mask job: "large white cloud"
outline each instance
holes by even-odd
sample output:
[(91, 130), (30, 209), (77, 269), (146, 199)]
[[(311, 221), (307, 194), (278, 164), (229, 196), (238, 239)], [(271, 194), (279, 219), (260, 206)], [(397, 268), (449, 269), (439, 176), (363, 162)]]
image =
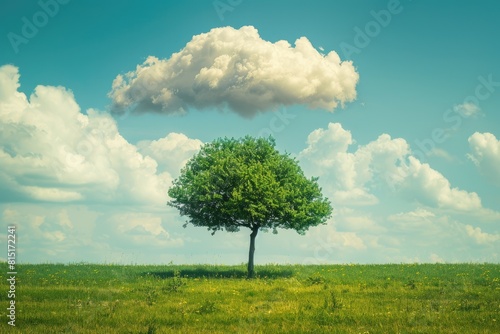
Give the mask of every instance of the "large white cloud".
[(492, 133), (481, 133), (477, 132), (470, 136), (468, 140), (472, 153), (467, 156), (474, 162), (481, 172), (490, 180), (495, 184), (500, 186), (500, 141)]
[(412, 156), (408, 143), (402, 138), (393, 139), (387, 134), (380, 135), (376, 140), (364, 145), (359, 146), (356, 151), (351, 153), (347, 150), (354, 142), (351, 133), (343, 128), (339, 123), (330, 123), (327, 129), (317, 129), (309, 135), (306, 148), (299, 154), (299, 158), (313, 175), (318, 175), (323, 186), (334, 203), (340, 205), (364, 205), (378, 203), (378, 199), (373, 193), (374, 189), (385, 188), (432, 207), (464, 211), (469, 211), (481, 209), (481, 202), (479, 196), (475, 193), (451, 187), (450, 182), (440, 173)]
[(321, 108), (332, 111), (338, 106), (355, 99), (358, 74), (350, 61), (342, 62), (337, 53), (332, 51), (326, 55), (319, 53), (304, 36), (297, 39), (294, 46), (283, 40), (273, 43), (262, 39), (257, 30), (251, 26), (245, 26), (239, 29), (230, 27), (216, 28), (192, 38), (184, 48), (167, 59), (161, 59), (151, 56), (143, 63), (125, 75), (118, 75), (114, 81), (109, 95), (113, 101), (113, 110), (118, 113), (130, 109), (141, 112), (148, 111), (167, 113), (184, 113), (190, 108), (202, 109), (210, 107), (223, 108), (227, 107), (245, 117), (251, 117), (257, 112), (269, 110), (281, 105), (304, 104), (311, 108)]
[[(187, 159), (202, 143), (179, 134), (172, 134), (155, 142), (143, 143), (142, 147), (148, 154), (141, 153), (137, 147), (127, 142), (119, 133), (115, 122), (109, 115), (88, 109), (87, 114), (82, 114), (71, 92), (61, 87), (37, 86), (34, 92), (29, 98), (19, 91), (19, 77), (18, 68), (8, 65), (0, 67), (0, 186), (1, 190), (0, 200), (7, 201), (17, 200), (28, 201), (117, 203), (138, 203), (164, 207), (168, 200), (167, 190), (172, 180), (169, 168), (174, 166), (172, 159), (162, 156), (161, 149), (167, 149), (172, 141), (175, 147), (188, 142), (188, 149), (181, 150), (182, 154), (172, 154), (173, 159), (180, 157)], [(163, 168), (158, 171), (158, 164)]]

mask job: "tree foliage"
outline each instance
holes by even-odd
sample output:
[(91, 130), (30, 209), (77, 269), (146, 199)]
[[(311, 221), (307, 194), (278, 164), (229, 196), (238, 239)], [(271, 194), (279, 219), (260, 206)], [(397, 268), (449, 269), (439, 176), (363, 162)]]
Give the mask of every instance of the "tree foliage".
[(179, 210), (181, 215), (190, 217), (188, 223), (198, 226), (205, 226), (214, 233), (219, 230), (234, 232), (242, 227), (271, 229), (276, 234), (277, 228), (294, 229), (301, 235), (311, 226), (315, 226), (325, 222), (332, 210), (328, 200), (323, 197), (316, 178), (307, 179), (296, 160), (287, 154), (280, 154), (275, 148), (275, 143), (273, 139), (246, 137), (240, 140), (224, 138), (205, 145), (184, 167), (179, 178), (175, 180), (168, 193), (172, 200), (168, 203)]
[[(330, 217), (332, 209), (328, 200), (322, 196), (321, 189), (317, 183), (317, 178), (306, 178), (296, 159), (287, 154), (281, 154), (276, 150), (274, 138), (253, 138), (248, 136), (241, 139), (223, 138), (204, 145), (198, 153), (183, 168), (179, 177), (174, 182), (168, 193), (171, 198), (169, 205), (178, 209), (181, 215), (189, 218), (186, 224), (207, 227), (213, 234), (220, 230), (235, 232), (246, 226), (253, 231), (252, 243), (259, 229), (270, 230), (277, 234), (277, 228), (292, 229), (303, 235), (311, 227), (324, 223)], [(252, 248), (250, 258), (253, 262)]]

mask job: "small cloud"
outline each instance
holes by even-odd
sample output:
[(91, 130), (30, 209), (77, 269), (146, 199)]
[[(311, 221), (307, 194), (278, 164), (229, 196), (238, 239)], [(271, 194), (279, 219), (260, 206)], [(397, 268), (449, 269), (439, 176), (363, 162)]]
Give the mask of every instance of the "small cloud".
[(500, 241), (500, 235), (498, 234), (491, 234), (483, 232), (479, 227), (474, 228), (474, 227), (470, 225), (466, 225), (465, 228), (468, 235), (472, 238), (479, 244), (488, 244)]
[(390, 221), (397, 222), (407, 222), (428, 221), (430, 219), (435, 217), (435, 214), (425, 209), (421, 208), (418, 208), (414, 211), (408, 212), (395, 214), (388, 217), (389, 222)]
[(379, 203), (378, 198), (372, 194), (368, 193), (366, 190), (359, 188), (354, 188), (348, 190), (342, 191), (344, 190), (339, 190), (334, 193), (332, 197), (332, 201), (337, 205), (355, 205), (364, 206), (375, 205)]
[(473, 103), (467, 102), (468, 103), (459, 104), (454, 106), (453, 109), (455, 112), (459, 113), (464, 117), (469, 117), (477, 115), (480, 111), (480, 107)]
[(438, 148), (434, 148), (428, 152), (428, 156), (438, 157), (451, 162), (451, 161), (455, 160), (453, 156), (451, 155), (446, 151), (442, 149)]
[(434, 253), (430, 255), (430, 259), (431, 263), (445, 263), (444, 259), (442, 258), (438, 255)]

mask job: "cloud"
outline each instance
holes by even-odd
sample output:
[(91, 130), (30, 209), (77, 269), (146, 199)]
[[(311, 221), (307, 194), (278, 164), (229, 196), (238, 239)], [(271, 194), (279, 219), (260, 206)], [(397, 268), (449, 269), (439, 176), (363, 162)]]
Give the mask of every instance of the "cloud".
[(455, 159), (451, 154), (446, 151), (442, 149), (438, 148), (435, 147), (426, 154), (429, 156), (441, 158), (449, 162), (451, 162), (455, 160)]
[(299, 158), (310, 174), (318, 176), (323, 180), (324, 188), (335, 204), (347, 204), (368, 205), (377, 203), (377, 198), (371, 194), (367, 192), (365, 184), (371, 176), (364, 172), (368, 172), (357, 166), (364, 163), (363, 159), (359, 159), (355, 154), (347, 152), (348, 148), (354, 142), (350, 132), (342, 128), (341, 124), (337, 123), (329, 123), (327, 129), (317, 129), (310, 133), (307, 139), (307, 146), (303, 151), (299, 153)]
[(329, 257), (333, 257), (333, 254), (338, 252), (338, 250), (346, 251), (363, 250), (367, 248), (362, 238), (355, 232), (348, 231), (348, 232), (337, 231), (335, 227), (331, 224), (321, 225), (307, 232), (307, 242), (302, 244), (302, 248), (314, 251), (314, 257), (320, 262), (329, 262)]
[(473, 103), (467, 102), (468, 103), (459, 104), (454, 106), (453, 109), (454, 111), (459, 113), (464, 117), (469, 117), (477, 115), (480, 111), (480, 107)]
[(466, 225), (465, 228), (468, 236), (469, 236), (474, 239), (476, 243), (481, 244), (489, 244), (494, 243), (500, 241), (500, 235), (498, 234), (491, 234), (483, 232), (479, 227), (474, 228), (474, 227), (470, 225)]
[(438, 255), (434, 253), (433, 252), (430, 256), (430, 262), (433, 263), (445, 263), (445, 260)]
[(482, 261), (486, 259), (495, 259), (499, 255), (491, 252), (491, 246), (500, 239), (500, 235), (483, 232), (480, 227), (474, 227), (463, 222), (467, 220), (491, 228), (491, 224), (484, 220), (461, 214), (452, 213), (437, 209), (419, 207), (411, 211), (394, 214), (387, 216), (388, 230), (392, 236), (397, 237), (401, 242), (398, 248), (406, 253), (411, 250), (420, 257), (425, 258), (422, 252), (431, 252), (430, 258), (431, 262), (444, 262), (445, 258), (447, 262)]
[(376, 180), (375, 176), (379, 176), (387, 184), (393, 184), (400, 181), (397, 170), (403, 158), (409, 151), (407, 143), (401, 139), (391, 139), (390, 135), (383, 134), (375, 141), (363, 146), (359, 146), (355, 153), (347, 152), (354, 141), (350, 132), (344, 129), (340, 123), (329, 123), (327, 129), (316, 129), (308, 136), (307, 147), (299, 154), (299, 158), (311, 175), (318, 175), (324, 188), (329, 194), (334, 204), (343, 205), (372, 205), (378, 203), (378, 199), (370, 190)]
[(157, 161), (159, 171), (168, 171), (176, 177), (180, 172), (180, 170), (194, 154), (198, 152), (203, 143), (197, 139), (191, 139), (181, 133), (169, 133), (167, 136), (158, 140), (148, 141), (140, 141), (137, 146), (143, 155), (151, 157)]
[(69, 256), (68, 261), (74, 261), (79, 259), (78, 255), (101, 251), (107, 246), (93, 239), (92, 230), (96, 227), (93, 223), (97, 216), (82, 207), (72, 206), (43, 206), (24, 203), (19, 204), (0, 204), (0, 225), (5, 228), (9, 225), (17, 225), (17, 233), (22, 236), (22, 244), (20, 250), (24, 261), (46, 261), (55, 257), (59, 259)]
[[(41, 205), (34, 203), (12, 203), (0, 204), (0, 226), (5, 232), (8, 225), (17, 225), (17, 234), (23, 237), (20, 246), (20, 257), (26, 262), (67, 262), (90, 261), (94, 262), (113, 261), (123, 261), (124, 254), (139, 254), (147, 261), (158, 261), (161, 253), (167, 248), (171, 251), (182, 247), (188, 239), (174, 230), (182, 230), (181, 222), (176, 220), (173, 211), (157, 213), (145, 212), (131, 212), (125, 207), (64, 204)], [(176, 222), (167, 227), (166, 221)]]
[[(19, 91), (19, 72), (15, 66), (2, 66), (0, 70), (0, 224), (5, 238), (6, 225), (15, 224), (24, 241), (20, 254), (25, 262), (71, 262), (80, 261), (134, 263), (165, 263), (172, 260), (184, 263), (240, 263), (245, 260), (244, 250), (249, 246), (247, 230), (234, 235), (218, 234), (213, 237), (203, 229), (193, 228), (186, 232), (182, 227), (182, 219), (174, 209), (166, 207), (168, 186), (188, 159), (199, 150), (202, 143), (181, 133), (170, 133), (159, 139), (130, 144), (120, 135), (115, 122), (109, 115), (92, 109), (82, 113), (71, 92), (63, 87), (38, 86), (29, 97)], [(337, 123), (330, 123), (327, 127), (312, 131), (307, 139), (307, 146), (299, 155), (300, 162), (307, 174), (318, 175), (325, 194), (332, 199), (335, 209), (333, 218), (328, 225), (312, 228), (306, 236), (298, 236), (292, 231), (283, 231), (285, 238), (264, 233), (259, 237), (260, 261), (267, 262), (272, 258), (295, 263), (306, 258), (314, 262), (361, 262), (365, 263), (398, 262), (408, 259), (430, 259), (434, 261), (496, 261), (498, 257), (497, 247), (500, 237), (491, 224), (499, 221), (500, 213), (483, 208), (478, 194), (453, 187), (444, 175), (411, 156), (409, 144), (404, 140), (384, 134), (366, 144), (358, 145), (352, 134)], [(475, 134), (469, 139), (472, 154), (479, 168), (497, 165), (495, 150), (498, 141), (492, 134)]]
[(180, 165), (202, 145), (200, 141), (188, 138), (181, 134), (170, 134), (156, 141), (141, 143), (141, 150), (126, 141), (119, 133), (115, 121), (109, 115), (90, 109), (83, 115), (71, 92), (62, 87), (37, 86), (29, 98), (19, 91), (19, 77), (18, 68), (8, 65), (0, 67), (0, 190), (0, 201), (22, 201), (102, 203), (154, 205), (164, 207), (168, 200), (167, 190), (172, 181), (171, 168), (177, 173)]
[[(443, 232), (450, 233), (455, 226), (451, 223), (449, 221), (448, 217), (439, 216), (435, 213), (428, 209), (419, 207), (414, 210), (407, 212), (401, 212), (396, 214), (392, 214), (387, 217), (387, 221), (391, 223), (391, 229), (401, 236), (404, 236), (408, 239), (418, 240), (418, 236), (425, 238), (434, 238), (432, 239), (440, 238), (443, 234)], [(430, 242), (430, 240), (425, 240), (426, 242)]]
[(454, 187), (444, 175), (411, 155), (411, 148), (405, 140), (384, 134), (364, 145), (355, 145), (356, 141), (349, 130), (344, 129), (340, 123), (330, 123), (327, 127), (313, 130), (308, 137), (306, 147), (297, 156), (306, 174), (318, 176), (323, 192), (332, 202), (334, 213), (330, 226), (314, 228), (310, 239), (303, 246), (311, 250), (310, 263), (340, 261), (351, 261), (358, 258), (362, 261), (387, 262), (415, 261), (422, 258), (433, 262), (452, 261), (479, 261), (496, 259), (498, 254), (492, 253), (488, 243), (484, 243), (479, 248), (477, 239), (484, 241), (496, 240), (496, 234), (482, 235), (483, 231), (471, 230), (467, 233), (466, 224), (474, 224), (486, 227), (493, 222), (498, 222), (500, 213), (483, 207), (479, 194)]
[(469, 145), (472, 152), (468, 156), (478, 168), (482, 174), (486, 176), (490, 180), (497, 185), (500, 186), (500, 141), (492, 133), (481, 133), (477, 132), (468, 138)]
[(341, 61), (337, 53), (333, 51), (324, 56), (314, 48), (306, 37), (297, 38), (294, 46), (283, 40), (273, 43), (262, 39), (257, 30), (251, 26), (245, 26), (239, 29), (229, 27), (215, 28), (206, 33), (194, 36), (184, 48), (167, 59), (159, 59), (151, 55), (133, 71), (117, 76), (113, 82), (109, 95), (113, 100), (112, 111), (120, 113), (130, 110), (137, 112), (184, 113), (190, 108), (203, 109), (212, 107), (222, 109), (226, 107), (244, 117), (251, 117), (257, 113), (274, 109), (282, 105), (302, 104), (312, 108), (320, 108), (332, 111), (340, 105), (355, 99), (358, 74), (350, 61)]
[(408, 223), (421, 222), (427, 222), (431, 219), (435, 217), (435, 214), (427, 210), (422, 208), (418, 208), (417, 210), (409, 212), (401, 213), (389, 216), (388, 220), (396, 222)]
[(385, 228), (381, 226), (372, 218), (370, 214), (366, 214), (361, 212), (358, 212), (350, 208), (345, 207), (336, 208), (333, 213), (333, 221), (336, 228), (341, 231), (351, 231), (365, 233), (371, 233), (378, 234), (387, 232)]
[(136, 246), (149, 247), (178, 247), (182, 246), (184, 242), (181, 238), (173, 238), (162, 225), (162, 219), (160, 216), (148, 213), (121, 213), (112, 215), (107, 221), (110, 236), (115, 239), (120, 238), (119, 242), (122, 243), (124, 248), (129, 248), (131, 243)]
[(401, 185), (402, 191), (406, 196), (411, 197), (424, 204), (431, 206), (445, 209), (449, 209), (461, 211), (470, 211), (482, 209), (481, 200), (477, 193), (473, 192), (469, 192), (456, 188), (452, 188), (450, 182), (439, 172), (431, 168), (429, 164), (422, 163), (414, 157), (410, 155), (408, 165), (403, 167), (402, 171), (404, 178)]
[(402, 138), (392, 138), (387, 134), (382, 134), (375, 140), (365, 145), (361, 145), (352, 153), (347, 151), (354, 142), (350, 132), (346, 130), (338, 123), (330, 123), (326, 129), (316, 129), (309, 135), (306, 148), (298, 155), (306, 170), (312, 175), (318, 175), (325, 191), (335, 205), (367, 205), (379, 203), (379, 199), (373, 194), (376, 189), (385, 189), (432, 207), (464, 211), (469, 211), (481, 209), (481, 200), (476, 193), (451, 187), (450, 183), (442, 174), (410, 155), (410, 149), (408, 143)]

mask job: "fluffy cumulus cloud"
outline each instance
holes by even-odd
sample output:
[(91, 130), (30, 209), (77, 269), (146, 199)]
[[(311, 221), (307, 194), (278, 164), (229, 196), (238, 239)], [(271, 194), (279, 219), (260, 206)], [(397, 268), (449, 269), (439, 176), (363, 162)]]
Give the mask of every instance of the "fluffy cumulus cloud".
[(158, 162), (158, 169), (161, 171), (168, 171), (176, 176), (180, 171), (180, 170), (193, 155), (198, 152), (202, 145), (201, 141), (197, 139), (192, 139), (181, 133), (169, 133), (167, 136), (158, 140), (148, 141), (140, 141), (137, 145), (140, 152), (147, 156), (150, 156)]
[(477, 132), (468, 138), (469, 145), (472, 152), (467, 156), (472, 160), (482, 173), (484, 175), (496, 185), (500, 186), (500, 141), (492, 133), (481, 133)]
[(344, 204), (348, 203), (364, 205), (377, 203), (376, 197), (369, 193), (365, 185), (371, 177), (370, 172), (366, 169), (356, 167), (359, 164), (366, 164), (366, 159), (357, 159), (357, 155), (346, 151), (353, 142), (352, 136), (350, 132), (343, 129), (339, 123), (330, 123), (327, 129), (319, 129), (315, 130), (308, 136), (307, 143), (307, 147), (299, 154), (299, 158), (303, 163), (311, 174), (319, 176), (326, 181), (323, 183), (325, 189), (335, 204)]
[(474, 192), (468, 192), (455, 187), (452, 188), (449, 180), (437, 171), (431, 168), (429, 164), (422, 163), (414, 157), (410, 156), (408, 165), (402, 171), (405, 178), (402, 184), (403, 191), (407, 196), (411, 196), (420, 202), (427, 205), (446, 209), (450, 209), (462, 211), (470, 211), (477, 210), (482, 208), (480, 197)]
[[(493, 251), (499, 240), (498, 233), (491, 223), (500, 221), (500, 213), (483, 207), (478, 193), (454, 187), (443, 174), (414, 157), (409, 144), (403, 138), (391, 138), (387, 133), (366, 144), (358, 145), (350, 132), (337, 123), (330, 123), (328, 127), (313, 130), (308, 137), (306, 148), (297, 155), (307, 175), (317, 175), (325, 195), (330, 198), (334, 207), (334, 215), (327, 226), (315, 228), (310, 234), (311, 239), (302, 246), (312, 248), (311, 263), (360, 259), (364, 261), (405, 262), (424, 262), (491, 261), (498, 258), (498, 251)], [(487, 144), (493, 141), (484, 139), (481, 152), (489, 152), (494, 150)], [(476, 156), (487, 156), (477, 152)]]
[[(159, 249), (183, 247), (185, 241), (181, 232), (172, 233), (171, 228), (182, 225), (174, 211), (166, 206), (168, 200), (167, 191), (173, 177), (191, 156), (198, 151), (202, 144), (199, 140), (177, 133), (171, 133), (157, 140), (140, 142), (138, 146), (133, 145), (120, 135), (115, 121), (110, 115), (93, 110), (82, 113), (71, 91), (61, 87), (37, 86), (30, 97), (19, 91), (19, 73), (17, 67), (7, 65), (0, 67), (0, 226), (15, 225), (25, 241), (19, 255), (26, 261), (37, 262), (55, 261), (120, 261), (120, 254), (146, 249), (154, 253)], [(144, 261), (149, 262), (154, 260), (144, 255)]]
[(340, 205), (362, 205), (375, 204), (379, 201), (373, 190), (383, 188), (405, 196), (411, 199), (432, 207), (465, 211), (471, 211), (481, 209), (481, 200), (476, 193), (463, 190), (451, 186), (450, 182), (440, 173), (412, 156), (408, 143), (402, 138), (392, 138), (386, 134), (382, 134), (375, 140), (365, 145), (361, 145), (353, 152), (347, 151), (354, 142), (351, 133), (343, 128), (339, 123), (330, 123), (327, 129), (317, 129), (310, 134), (307, 141), (307, 147), (299, 154), (299, 158), (310, 173), (323, 179), (322, 184), (334, 203)]
[[(172, 179), (169, 169), (175, 165), (174, 160), (182, 156), (183, 161), (199, 147), (201, 143), (178, 134), (171, 134), (164, 138), (154, 142), (142, 143), (141, 149), (147, 153), (142, 154), (137, 147), (127, 142), (119, 133), (115, 121), (108, 115), (89, 109), (85, 115), (81, 112), (71, 92), (61, 87), (37, 86), (32, 95), (28, 97), (19, 91), (19, 73), (16, 67), (8, 65), (0, 68), (0, 186), (2, 193), (0, 200), (5, 201), (19, 200), (27, 201), (123, 203), (138, 203), (164, 206), (168, 199), (166, 193)], [(186, 143), (186, 148), (170, 157), (160, 152), (162, 148), (167, 150)], [(161, 172), (157, 170), (160, 164)]]
[(216, 28), (206, 33), (194, 36), (184, 48), (167, 59), (160, 59), (150, 56), (133, 71), (115, 78), (109, 95), (113, 101), (113, 111), (122, 112), (127, 110), (169, 113), (183, 113), (192, 108), (201, 109), (213, 107), (222, 109), (227, 107), (245, 117), (252, 117), (255, 113), (272, 109), (282, 105), (302, 104), (312, 108), (320, 108), (332, 111), (340, 105), (355, 99), (358, 74), (350, 61), (341, 61), (337, 53), (332, 51), (325, 55), (317, 51), (306, 37), (297, 38), (294, 46), (283, 40), (273, 43), (262, 39), (257, 30), (251, 26), (245, 26), (238, 29), (230, 27)]

